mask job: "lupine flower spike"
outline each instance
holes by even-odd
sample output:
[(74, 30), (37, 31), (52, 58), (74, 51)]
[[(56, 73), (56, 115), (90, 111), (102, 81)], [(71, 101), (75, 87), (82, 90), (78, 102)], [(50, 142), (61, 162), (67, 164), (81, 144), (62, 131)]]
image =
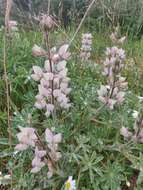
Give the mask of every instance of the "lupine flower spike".
[(58, 150), (58, 146), (61, 141), (62, 141), (62, 137), (60, 133), (58, 134), (53, 134), (53, 133), (50, 129), (46, 129), (45, 132), (45, 140), (46, 144), (41, 140), (39, 136), (37, 136), (37, 132), (32, 128), (25, 128), (19, 127), (21, 131), (21, 132), (17, 134), (18, 139), (20, 143), (15, 147), (16, 150), (21, 151), (25, 150), (31, 147), (33, 149), (35, 149), (35, 155), (32, 161), (32, 166), (31, 173), (36, 173), (40, 171), (46, 164), (49, 170), (47, 174), (49, 179), (54, 173), (55, 169), (55, 165), (57, 161), (61, 158), (61, 154)]
[[(69, 85), (70, 78), (67, 77), (67, 74), (68, 70), (66, 66), (67, 62), (66, 60), (67, 60), (70, 54), (67, 50), (68, 49), (68, 45), (66, 44), (62, 46), (61, 46), (58, 51), (55, 51), (51, 50), (51, 54), (50, 57), (51, 61), (50, 63), (49, 59), (45, 61), (44, 68), (42, 68), (38, 66), (33, 66), (33, 73), (31, 76), (35, 81), (39, 82), (38, 87), (39, 92), (36, 96), (36, 100), (35, 107), (38, 109), (44, 109), (47, 117), (51, 115), (56, 108), (60, 107), (66, 109), (68, 109), (71, 105), (69, 101), (68, 94), (69, 94), (71, 90), (72, 89), (68, 87)], [(40, 54), (38, 50), (37, 49), (38, 53), (36, 54)]]
[(106, 52), (106, 56), (107, 56), (104, 62), (103, 63), (104, 71), (103, 69), (103, 74), (107, 79), (107, 84), (105, 85), (101, 85), (100, 89), (97, 91), (99, 98), (99, 99), (102, 103), (106, 105), (111, 109), (113, 109), (116, 103), (118, 105), (123, 103), (125, 94), (125, 90), (127, 89), (128, 83), (127, 83), (125, 78), (121, 76), (121, 72), (124, 66), (125, 56), (125, 52), (123, 49), (116, 47), (110, 47), (112, 48), (107, 48)]
[(80, 56), (82, 60), (88, 60), (90, 58), (91, 54), (92, 39), (92, 34), (90, 33), (84, 33), (86, 34), (82, 34), (82, 42)]

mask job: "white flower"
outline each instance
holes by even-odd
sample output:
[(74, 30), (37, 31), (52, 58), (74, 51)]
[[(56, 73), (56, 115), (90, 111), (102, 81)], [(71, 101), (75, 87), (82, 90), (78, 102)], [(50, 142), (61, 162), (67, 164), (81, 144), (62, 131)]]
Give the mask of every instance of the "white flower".
[(65, 183), (65, 190), (75, 190), (76, 188), (76, 181), (72, 179), (74, 178), (71, 176), (70, 175), (68, 179)]
[(129, 188), (131, 185), (129, 181), (127, 181), (126, 184)]
[(135, 110), (133, 110), (132, 117), (135, 119), (137, 119), (139, 112)]

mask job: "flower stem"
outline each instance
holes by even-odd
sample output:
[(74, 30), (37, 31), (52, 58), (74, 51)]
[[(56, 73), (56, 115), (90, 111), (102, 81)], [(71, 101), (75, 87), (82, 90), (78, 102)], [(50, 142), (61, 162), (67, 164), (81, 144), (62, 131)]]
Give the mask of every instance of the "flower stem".
[[(52, 63), (50, 49), (50, 45), (49, 32), (47, 31), (45, 31), (45, 38), (46, 46), (48, 53), (48, 58), (50, 65), (50, 72), (53, 73)], [(51, 82), (51, 87), (52, 91), (51, 93), (52, 97), (51, 102), (54, 106), (54, 98), (53, 94), (54, 86), (53, 79)]]

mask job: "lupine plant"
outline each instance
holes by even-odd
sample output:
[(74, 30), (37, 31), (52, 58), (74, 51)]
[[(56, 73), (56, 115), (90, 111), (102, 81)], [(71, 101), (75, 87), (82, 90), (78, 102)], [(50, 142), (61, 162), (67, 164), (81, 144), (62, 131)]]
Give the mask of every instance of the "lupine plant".
[[(9, 85), (11, 94), (10, 103), (10, 123), (12, 127), (12, 147), (8, 149), (4, 148), (9, 146), (6, 129), (5, 101), (2, 101), (6, 93), (0, 93), (0, 107), (3, 109), (0, 112), (0, 121), (2, 138), (0, 138), (0, 147), (2, 144), (2, 151), (0, 154), (0, 165), (2, 173), (0, 171), (0, 190), (2, 185), (7, 185), (3, 188), (13, 190), (39, 190), (44, 189), (51, 190), (74, 190), (78, 189), (85, 190), (90, 190), (94, 189), (99, 190), (141, 190), (143, 178), (143, 157), (142, 153), (143, 133), (143, 122), (142, 109), (138, 111), (141, 106), (143, 85), (139, 81), (138, 88), (134, 83), (143, 76), (136, 69), (137, 55), (142, 53), (139, 47), (135, 55), (136, 46), (140, 44), (133, 44), (132, 48), (127, 44), (123, 47), (126, 37), (120, 37), (117, 27), (110, 37), (114, 47), (109, 46), (109, 42), (104, 35), (93, 33), (94, 39), (91, 33), (80, 34), (80, 26), (74, 36), (71, 31), (66, 34), (58, 27), (59, 23), (55, 21), (54, 17), (42, 14), (36, 20), (40, 23), (39, 25), (42, 32), (37, 31), (21, 32), (19, 38), (15, 38), (9, 49), (8, 60), (9, 63), (8, 68)], [(76, 48), (80, 46), (74, 43), (77, 32), (82, 38), (82, 44), (80, 50), (80, 56), (72, 56), (77, 54)], [(92, 106), (98, 107), (96, 114), (102, 108), (103, 111), (92, 120)], [(131, 59), (134, 63), (135, 72), (130, 72), (129, 68), (132, 64)], [(105, 60), (102, 61), (103, 51), (106, 47)], [(81, 67), (81, 63), (86, 63), (91, 67)], [(12, 21), (9, 25), (15, 29), (15, 22)], [(3, 90), (3, 75), (0, 82), (0, 86)], [(133, 52), (136, 58), (130, 58), (126, 55), (132, 56)], [(94, 70), (92, 64), (97, 63)], [(4, 72), (0, 67), (0, 73)], [(58, 45), (55, 48), (55, 41)], [(128, 50), (126, 54), (124, 49)], [(69, 36), (73, 36), (70, 40)]]
[[(37, 57), (42, 56), (46, 57), (44, 68), (37, 66), (33, 66), (33, 74), (30, 76), (37, 82), (39, 82), (38, 87), (38, 95), (36, 95), (36, 100), (35, 107), (39, 109), (45, 109), (45, 115), (48, 117), (54, 113), (57, 109), (59, 107), (66, 109), (68, 109), (70, 106), (68, 95), (72, 89), (67, 86), (70, 80), (67, 76), (66, 60), (69, 58), (70, 54), (67, 50), (68, 50), (68, 44), (62, 45), (57, 51), (55, 47), (51, 49), (49, 39), (49, 34), (54, 26), (54, 22), (51, 16), (47, 15), (42, 15), (39, 20), (44, 34), (46, 46), (49, 49), (45, 50), (43, 48), (36, 45), (32, 48), (32, 54)], [(32, 161), (32, 167), (31, 172), (36, 173), (40, 171), (44, 166), (48, 165), (48, 178), (51, 178), (56, 170), (56, 162), (61, 158), (61, 154), (58, 150), (58, 145), (62, 139), (61, 134), (54, 134), (48, 127), (45, 131), (45, 141), (43, 141), (35, 129), (26, 127), (26, 128), (19, 127), (20, 131), (17, 135), (17, 137), (20, 143), (16, 145), (15, 150), (22, 151), (28, 149), (30, 146), (34, 152), (34, 157)]]
[(42, 15), (40, 22), (40, 24), (42, 27), (44, 34), (45, 42), (48, 49), (47, 51), (40, 47), (36, 45), (35, 44), (32, 50), (33, 55), (38, 56), (45, 56), (46, 58), (44, 66), (44, 68), (40, 68), (39, 66), (33, 66), (33, 72), (34, 72), (31, 76), (35, 81), (39, 82), (38, 86), (38, 90), (39, 92), (36, 97), (36, 100), (35, 107), (39, 109), (44, 109), (45, 111), (46, 116), (49, 116), (59, 107), (66, 109), (67, 109), (71, 106), (68, 95), (70, 93), (71, 89), (72, 88), (68, 88), (70, 79), (67, 75), (68, 70), (66, 66), (67, 60), (69, 58), (70, 54), (68, 51), (68, 44), (65, 44), (61, 46), (57, 51), (57, 47), (50, 48), (50, 43), (49, 39), (50, 31), (54, 25), (54, 22), (51, 17), (46, 15)]

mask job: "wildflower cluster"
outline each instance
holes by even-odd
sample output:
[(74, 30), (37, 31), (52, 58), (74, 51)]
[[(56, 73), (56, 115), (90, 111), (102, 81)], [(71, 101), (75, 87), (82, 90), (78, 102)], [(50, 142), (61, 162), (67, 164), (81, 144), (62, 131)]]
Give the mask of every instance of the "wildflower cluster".
[(82, 59), (83, 60), (88, 60), (89, 59), (91, 55), (91, 51), (92, 39), (92, 34), (90, 33), (84, 33), (86, 34), (82, 34), (82, 44), (81, 49), (80, 56)]
[[(56, 107), (60, 107), (66, 109), (68, 109), (71, 105), (69, 102), (68, 94), (69, 94), (71, 90), (72, 89), (68, 87), (69, 85), (70, 78), (67, 77), (67, 74), (68, 70), (66, 66), (67, 62), (68, 61), (66, 61), (70, 54), (67, 50), (68, 49), (68, 45), (66, 44), (62, 46), (61, 46), (57, 52), (55, 48), (50, 51), (50, 57), (45, 62), (44, 67), (43, 69), (38, 66), (33, 66), (33, 70), (34, 72), (31, 76), (34, 80), (39, 82), (38, 88), (39, 92), (36, 97), (36, 100), (35, 107), (39, 109), (43, 109), (46, 110), (46, 116), (48, 116), (53, 113), (54, 109), (56, 109)], [(35, 46), (33, 49), (33, 53), (35, 53), (35, 55), (41, 55), (45, 54), (45, 52), (42, 48)]]
[(127, 88), (128, 83), (127, 83), (125, 78), (121, 76), (121, 72), (124, 66), (125, 56), (125, 52), (122, 48), (114, 47), (110, 47), (112, 48), (107, 48), (106, 53), (106, 58), (104, 62), (103, 63), (104, 68), (103, 73), (104, 77), (105, 75), (107, 79), (107, 85), (101, 85), (100, 89), (96, 92), (98, 92), (99, 100), (106, 105), (111, 109), (113, 109), (115, 104), (122, 104), (122, 103), (124, 100), (125, 93), (125, 89)]
[(30, 146), (35, 153), (35, 155), (32, 161), (32, 167), (31, 171), (32, 173), (36, 173), (40, 171), (45, 165), (47, 165), (49, 170), (48, 172), (48, 176), (49, 178), (52, 177), (53, 174), (55, 169), (56, 162), (61, 158), (61, 154), (58, 150), (58, 144), (61, 142), (62, 138), (61, 134), (53, 134), (53, 133), (50, 129), (46, 129), (45, 132), (45, 141), (43, 142), (39, 136), (34, 128), (28, 128), (19, 127), (20, 131), (17, 135), (19, 142), (20, 143), (16, 145), (15, 149), (18, 151), (22, 151), (28, 149)]

